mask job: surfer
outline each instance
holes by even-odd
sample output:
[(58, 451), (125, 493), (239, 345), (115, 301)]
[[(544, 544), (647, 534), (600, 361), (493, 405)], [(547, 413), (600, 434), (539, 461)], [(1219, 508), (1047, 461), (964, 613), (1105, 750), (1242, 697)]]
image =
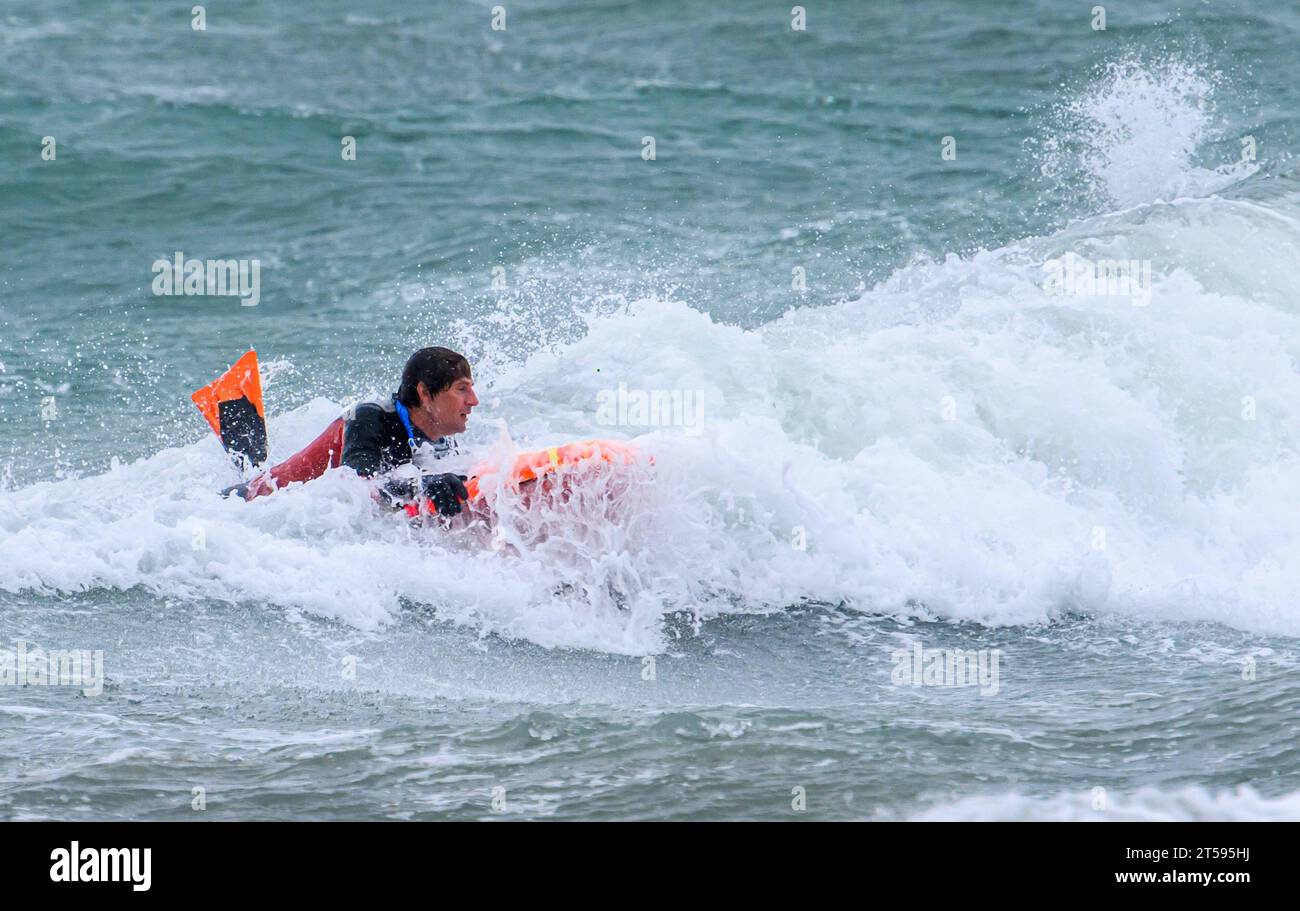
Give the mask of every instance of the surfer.
[[(442, 515), (457, 515), (469, 498), (464, 475), (426, 470), (436, 461), (456, 451), (454, 435), (464, 432), (471, 412), (479, 403), (474, 391), (470, 365), (463, 355), (444, 347), (421, 348), (407, 360), (397, 393), (354, 405), (304, 449), (250, 481), (224, 489), (221, 495), (255, 499), (290, 483), (314, 479), (330, 468), (347, 466), (363, 477), (377, 480), (376, 497), (391, 507), (402, 507), (423, 497)], [(193, 398), (236, 461), (257, 466), (267, 458), (267, 442), (256, 356), (251, 350), (218, 381), (195, 393)], [(395, 468), (410, 464), (421, 470), (420, 477), (387, 477)]]

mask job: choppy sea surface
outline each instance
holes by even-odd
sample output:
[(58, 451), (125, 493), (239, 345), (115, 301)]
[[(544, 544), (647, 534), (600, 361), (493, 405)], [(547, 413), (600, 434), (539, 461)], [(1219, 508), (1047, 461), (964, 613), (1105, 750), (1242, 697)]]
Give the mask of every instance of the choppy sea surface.
[[(0, 741), (0, 819), (1300, 819), (1300, 192), (1300, 11), (1290, 4), (1150, 1), (1107, 6), (1107, 23), (1057, 2), (816, 3), (796, 30), (787, 4), (509, 3), (501, 30), (488, 3), (209, 3), (201, 30), (186, 6), (52, 0), (0, 9)], [(247, 504), (213, 495), (239, 478), (187, 397), (252, 346), (262, 357), (273, 458), (293, 453), (354, 400), (391, 390), (407, 353), (429, 343), (465, 351), (482, 401), (460, 446), (467, 461), (579, 438), (628, 438), (653, 459), (620, 487), (618, 508), (549, 514), (547, 534), (497, 538), (400, 522), (374, 508), (363, 483), (342, 473)], [(153, 263), (175, 256), (259, 261), (260, 300), (153, 294)], [(4, 677), (5, 660), (71, 648), (103, 652), (102, 692)], [(597, 407), (617, 391), (683, 393), (698, 409), (653, 425)], [(1051, 263), (1138, 262), (1127, 292), (1051, 285)], [(949, 686), (926, 656), (960, 650), (984, 661), (984, 685)]]

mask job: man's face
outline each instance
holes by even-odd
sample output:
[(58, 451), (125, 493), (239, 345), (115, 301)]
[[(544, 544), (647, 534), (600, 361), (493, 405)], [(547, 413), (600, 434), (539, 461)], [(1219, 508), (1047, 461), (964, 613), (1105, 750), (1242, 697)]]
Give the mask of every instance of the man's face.
[(472, 379), (466, 378), (456, 379), (449, 388), (431, 397), (423, 383), (418, 387), (421, 399), (421, 406), (429, 419), (437, 429), (437, 434), (441, 436), (465, 432), (470, 412), (479, 402), (474, 392)]

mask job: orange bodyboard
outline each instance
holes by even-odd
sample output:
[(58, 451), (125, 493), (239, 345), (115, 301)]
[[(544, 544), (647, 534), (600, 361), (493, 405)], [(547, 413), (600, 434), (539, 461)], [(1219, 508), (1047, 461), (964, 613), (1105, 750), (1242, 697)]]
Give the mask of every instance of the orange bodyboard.
[[(513, 487), (584, 463), (595, 462), (630, 464), (636, 461), (638, 453), (635, 447), (623, 442), (607, 440), (590, 440), (565, 444), (541, 450), (522, 453), (517, 456), (505, 471), (502, 482)], [(480, 483), (501, 473), (500, 466), (490, 463), (476, 467), (473, 476), (465, 483), (471, 504), (484, 496)], [(434, 513), (430, 501), (422, 500), (405, 506), (406, 515), (414, 517), (424, 512)]]
[[(626, 443), (608, 440), (591, 440), (571, 443), (518, 455), (505, 475), (504, 483), (516, 485), (533, 480), (561, 468), (592, 460), (607, 462), (632, 463), (636, 457), (636, 450)], [(480, 480), (498, 474), (499, 466), (485, 465), (476, 469), (475, 474), (465, 485), (472, 501), (481, 495)]]

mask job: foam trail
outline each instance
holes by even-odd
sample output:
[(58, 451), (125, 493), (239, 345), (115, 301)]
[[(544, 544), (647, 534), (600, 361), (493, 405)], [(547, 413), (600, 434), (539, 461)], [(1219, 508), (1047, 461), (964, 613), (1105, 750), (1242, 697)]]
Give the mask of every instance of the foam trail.
[(1229, 822), (1252, 821), (1300, 821), (1300, 791), (1275, 798), (1264, 797), (1247, 785), (1232, 791), (1211, 792), (1196, 786), (1169, 792), (1156, 788), (1142, 788), (1130, 794), (1098, 793), (1092, 791), (1063, 793), (1051, 798), (1035, 798), (1014, 794), (966, 798), (950, 804), (941, 804), (908, 816), (911, 821), (1035, 821), (1164, 822), (1202, 821)]

